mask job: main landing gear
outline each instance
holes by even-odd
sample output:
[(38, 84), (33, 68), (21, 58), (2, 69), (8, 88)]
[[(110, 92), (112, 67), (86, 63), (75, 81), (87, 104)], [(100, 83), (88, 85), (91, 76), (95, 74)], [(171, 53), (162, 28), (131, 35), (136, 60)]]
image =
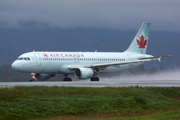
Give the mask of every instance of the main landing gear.
[(97, 77), (93, 77), (89, 80), (92, 81), (99, 81), (99, 78)]
[(72, 79), (70, 78), (68, 78), (67, 74), (63, 75), (66, 77), (62, 80), (65, 81), (72, 81)]

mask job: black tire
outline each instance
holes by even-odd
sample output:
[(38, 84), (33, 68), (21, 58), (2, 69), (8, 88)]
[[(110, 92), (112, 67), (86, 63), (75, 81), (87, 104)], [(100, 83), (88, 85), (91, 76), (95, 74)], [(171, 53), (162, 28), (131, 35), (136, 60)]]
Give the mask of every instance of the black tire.
[(96, 77), (96, 81), (99, 81), (99, 79), (100, 78)]
[(31, 79), (30, 82), (35, 82), (35, 80)]
[(99, 78), (97, 77), (93, 77), (92, 76), (91, 81), (99, 81)]
[(72, 79), (70, 78), (64, 78), (63, 81), (72, 81)]

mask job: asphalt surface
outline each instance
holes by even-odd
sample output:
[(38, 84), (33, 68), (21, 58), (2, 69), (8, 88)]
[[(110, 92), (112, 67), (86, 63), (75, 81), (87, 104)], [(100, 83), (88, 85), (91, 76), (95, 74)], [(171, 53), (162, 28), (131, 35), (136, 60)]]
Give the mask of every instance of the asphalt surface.
[(0, 82), (0, 87), (6, 87), (23, 86), (65, 86), (82, 87), (122, 87), (135, 86), (139, 85), (137, 86), (147, 87), (145, 86), (160, 87), (180, 87), (180, 80), (143, 80), (135, 81), (131, 80), (121, 81), (102, 81), (92, 82), (88, 80), (81, 80), (79, 81), (64, 82), (62, 81), (49, 81), (41, 82), (43, 81), (29, 82)]

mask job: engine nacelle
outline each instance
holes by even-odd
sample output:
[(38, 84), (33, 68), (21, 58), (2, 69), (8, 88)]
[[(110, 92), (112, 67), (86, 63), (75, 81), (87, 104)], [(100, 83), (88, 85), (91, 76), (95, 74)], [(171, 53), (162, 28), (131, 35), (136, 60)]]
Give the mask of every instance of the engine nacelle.
[(74, 74), (76, 78), (81, 79), (87, 79), (93, 77), (94, 73), (92, 69), (90, 68), (77, 68), (79, 69), (75, 69)]
[(38, 80), (43, 80), (41, 81), (45, 80), (50, 79), (50, 78), (55, 76), (55, 74), (42, 74), (34, 73), (33, 77), (32, 75), (33, 79)]

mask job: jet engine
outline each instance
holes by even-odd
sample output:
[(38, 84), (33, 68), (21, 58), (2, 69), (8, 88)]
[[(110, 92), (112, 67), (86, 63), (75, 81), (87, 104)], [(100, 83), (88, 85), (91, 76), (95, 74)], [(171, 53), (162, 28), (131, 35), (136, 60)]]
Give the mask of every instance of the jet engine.
[(45, 80), (50, 79), (50, 78), (55, 76), (55, 74), (41, 74), (35, 73), (31, 73), (32, 78), (35, 80), (41, 80), (41, 81)]
[(75, 69), (74, 74), (76, 78), (81, 79), (87, 79), (93, 77), (94, 73), (92, 69), (90, 68), (77, 68), (79, 69)]

